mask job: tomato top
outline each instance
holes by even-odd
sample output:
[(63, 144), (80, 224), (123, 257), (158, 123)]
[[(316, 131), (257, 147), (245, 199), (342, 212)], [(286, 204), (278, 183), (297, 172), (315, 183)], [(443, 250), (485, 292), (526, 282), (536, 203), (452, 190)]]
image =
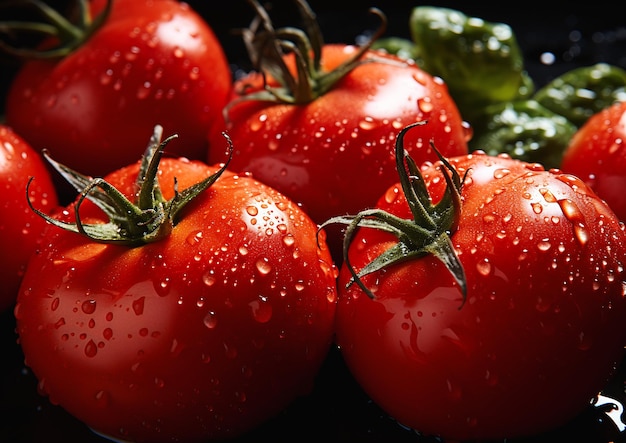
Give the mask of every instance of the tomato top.
[[(267, 14), (260, 10), (258, 19), (244, 35), (257, 69), (235, 82), (233, 99), (226, 108), (227, 129), (235, 148), (231, 169), (249, 172), (257, 179), (277, 189), (301, 205), (318, 224), (335, 215), (351, 213), (372, 205), (383, 191), (397, 180), (394, 162), (393, 145), (399, 130), (410, 123), (428, 120), (428, 126), (407, 136), (406, 148), (419, 161), (437, 159), (428, 142), (434, 138), (441, 152), (449, 156), (467, 153), (467, 140), (470, 134), (444, 82), (420, 69), (415, 63), (369, 49), (371, 41), (361, 46), (342, 44), (324, 44), (309, 10), (304, 11), (305, 31), (296, 34), (292, 28), (273, 29)], [(210, 149), (209, 159), (212, 164), (224, 154), (218, 149)], [(215, 131), (209, 138), (214, 140), (221, 135)]]
[[(614, 213), (577, 177), (502, 156), (493, 157), (477, 151), (471, 154), (447, 159), (450, 169), (441, 162), (426, 165), (405, 175), (410, 186), (392, 185), (373, 208), (352, 219), (348, 218), (348, 258), (340, 269), (336, 340), (353, 375), (373, 400), (401, 423), (425, 434), (455, 440), (491, 440), (536, 435), (572, 420), (585, 409), (610, 378), (623, 356), (626, 334), (623, 320), (626, 315), (625, 280), (626, 232)], [(423, 243), (399, 222), (410, 222), (420, 234), (431, 229), (430, 217), (415, 217), (416, 195), (427, 202), (439, 203), (451, 185), (445, 172), (455, 171), (459, 176), (460, 202), (457, 222), (447, 232), (454, 256), (437, 254), (437, 237), (425, 236)], [(456, 259), (461, 263), (463, 286), (448, 264)]]
[(100, 177), (141, 157), (145, 141), (156, 124), (160, 124), (168, 131), (177, 132), (186, 142), (171, 148), (174, 154), (202, 160), (206, 158), (206, 130), (217, 120), (229, 96), (232, 82), (231, 71), (221, 44), (207, 22), (186, 4), (176, 1), (121, 0), (113, 2), (110, 14), (88, 38), (63, 58), (26, 61), (13, 80), (6, 102), (6, 120), (36, 149), (47, 148), (57, 160), (86, 174)]
[[(42, 392), (98, 433), (120, 440), (155, 442), (185, 441), (196, 442), (233, 437), (245, 433), (279, 413), (298, 396), (308, 392), (333, 340), (336, 299), (336, 272), (324, 241), (316, 242), (317, 225), (289, 199), (252, 178), (183, 158), (162, 158), (156, 177), (142, 169), (144, 162), (119, 169), (100, 180), (92, 180), (105, 195), (89, 187), (45, 230), (42, 245), (28, 267), (15, 310), (20, 341), (28, 365), (39, 380)], [(126, 235), (109, 239), (96, 236), (98, 226), (105, 233), (117, 233), (108, 225), (127, 215), (135, 219), (135, 211), (147, 215), (146, 228), (161, 221), (170, 228), (165, 235), (141, 237), (145, 241), (129, 242)], [(121, 196), (141, 202), (144, 189), (138, 190), (139, 181), (156, 197), (154, 208), (127, 212)], [(177, 210), (176, 201), (185, 201), (187, 191), (208, 180), (212, 183)], [(119, 217), (106, 216), (101, 208), (120, 207)], [(90, 238), (71, 232), (80, 218), (78, 231), (89, 234)], [(155, 189), (151, 178), (156, 178), (160, 185)], [(121, 222), (116, 230), (126, 231)], [(87, 193), (91, 200), (80, 200)]]

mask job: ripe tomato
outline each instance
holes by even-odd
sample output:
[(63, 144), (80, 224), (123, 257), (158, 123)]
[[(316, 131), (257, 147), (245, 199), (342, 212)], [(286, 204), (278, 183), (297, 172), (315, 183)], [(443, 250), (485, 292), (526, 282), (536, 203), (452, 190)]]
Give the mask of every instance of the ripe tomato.
[(620, 219), (626, 222), (626, 195), (624, 191), (626, 187), (626, 102), (618, 102), (591, 116), (575, 133), (563, 155), (561, 166), (562, 170), (578, 176), (602, 198), (606, 201)]
[[(623, 356), (626, 333), (625, 265), (626, 239), (623, 226), (610, 209), (578, 178), (504, 156), (493, 157), (479, 151), (448, 160), (460, 187), (445, 184), (441, 161), (404, 172), (405, 183), (392, 186), (379, 200), (376, 208), (350, 220), (346, 238), (348, 256), (340, 271), (336, 338), (347, 365), (367, 394), (397, 421), (422, 433), (456, 441), (504, 439), (538, 434), (572, 420), (585, 409), (605, 385)], [(409, 198), (414, 204), (419, 198), (426, 210), (409, 209), (405, 192), (411, 185), (417, 190)], [(426, 231), (419, 231), (412, 212), (422, 214)], [(394, 225), (398, 232), (375, 228)]]
[(0, 311), (6, 310), (15, 303), (21, 279), (29, 258), (35, 248), (38, 238), (46, 223), (30, 209), (26, 196), (26, 188), (30, 177), (38, 177), (28, 188), (28, 198), (44, 212), (50, 213), (58, 206), (58, 200), (52, 179), (42, 158), (25, 140), (8, 126), (0, 124), (0, 187), (2, 194), (0, 201), (0, 259), (0, 279), (2, 286), (0, 293)]
[[(259, 49), (259, 55), (250, 50), (252, 59), (262, 57), (259, 63), (264, 74), (254, 71), (236, 81), (234, 101), (228, 107), (227, 129), (236, 149), (230, 169), (251, 172), (255, 178), (277, 189), (301, 205), (316, 222), (320, 223), (335, 215), (349, 213), (373, 205), (380, 194), (398, 179), (394, 164), (393, 146), (398, 130), (407, 124), (420, 120), (431, 121), (427, 131), (407, 137), (406, 148), (418, 160), (437, 159), (428, 142), (432, 138), (439, 140), (440, 150), (449, 156), (467, 153), (468, 131), (455, 104), (442, 80), (431, 76), (416, 65), (388, 55), (346, 44), (328, 44), (316, 46), (322, 36), (313, 32), (310, 38), (314, 53), (308, 58), (301, 54), (307, 67), (316, 72), (295, 74), (293, 51), (276, 59), (266, 55), (272, 51)], [(276, 74), (282, 61), (287, 64), (290, 74), (283, 72), (282, 79), (291, 76), (296, 85), (281, 84)], [(209, 149), (209, 159), (212, 164), (224, 155), (221, 149)], [(267, 99), (267, 86), (277, 92), (282, 98)], [(211, 137), (210, 146), (214, 146), (221, 135), (216, 130)], [(263, 44), (270, 37), (258, 31), (258, 44)], [(365, 182), (358, 177), (370, 177)]]
[[(17, 328), (26, 363), (40, 381), (40, 389), (54, 402), (101, 434), (120, 440), (139, 442), (204, 441), (241, 435), (279, 413), (299, 395), (308, 393), (333, 340), (337, 274), (324, 241), (316, 245), (317, 227), (297, 205), (278, 192), (249, 177), (223, 171), (219, 179), (175, 215), (159, 203), (145, 207), (148, 225), (173, 216), (176, 225), (156, 227), (156, 238), (134, 246), (95, 241), (51, 224), (26, 272), (15, 309)], [(186, 201), (190, 186), (216, 173), (217, 168), (182, 158), (163, 158), (157, 175), (165, 200), (177, 196), (173, 204)], [(137, 195), (136, 181), (141, 167), (137, 164), (119, 169), (106, 177), (106, 181), (130, 198)], [(90, 201), (82, 202), (79, 212), (85, 231), (95, 233), (108, 218)], [(139, 230), (142, 237), (145, 224), (134, 223), (123, 229), (110, 229), (115, 234)], [(77, 202), (65, 210), (60, 221), (73, 222)], [(152, 183), (147, 179), (137, 200), (145, 199)]]
[[(36, 149), (48, 149), (58, 161), (89, 175), (100, 176), (133, 162), (142, 155), (146, 136), (157, 123), (168, 130), (177, 132), (186, 142), (169, 148), (175, 155), (205, 160), (207, 146), (206, 131), (216, 121), (229, 97), (232, 84), (232, 75), (223, 48), (207, 22), (185, 3), (174, 0), (157, 1), (147, 0), (116, 0), (105, 22), (78, 47), (63, 58), (57, 59), (31, 60), (25, 63), (15, 77), (8, 93), (5, 112), (7, 122)], [(103, 0), (92, 4), (95, 12), (102, 8)]]

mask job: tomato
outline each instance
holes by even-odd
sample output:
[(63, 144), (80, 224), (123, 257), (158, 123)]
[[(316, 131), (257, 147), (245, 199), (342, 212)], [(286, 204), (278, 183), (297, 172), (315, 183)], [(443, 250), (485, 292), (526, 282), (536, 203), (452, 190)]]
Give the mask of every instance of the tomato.
[(536, 435), (569, 422), (582, 412), (605, 386), (623, 356), (626, 333), (624, 319), (626, 315), (625, 278), (626, 237), (623, 226), (608, 207), (579, 178), (501, 155), (496, 157), (479, 152), (440, 161), (410, 168), (399, 162), (401, 182), (389, 188), (374, 208), (353, 217), (336, 217), (327, 223), (348, 223), (345, 240), (347, 255), (340, 270), (336, 341), (350, 371), (372, 400), (399, 422), (422, 433), (456, 441), (487, 441)]
[[(467, 153), (468, 130), (444, 82), (430, 75), (414, 64), (392, 56), (346, 44), (316, 44), (322, 36), (310, 31), (310, 44), (314, 52), (310, 59), (301, 54), (307, 68), (316, 71), (308, 77), (302, 73), (296, 76), (294, 69), (294, 52), (285, 53), (278, 59), (271, 58), (261, 49), (251, 58), (262, 57), (258, 64), (263, 70), (252, 71), (235, 82), (235, 95), (227, 110), (227, 129), (236, 149), (230, 169), (250, 172), (257, 179), (277, 189), (300, 204), (318, 224), (337, 214), (350, 213), (374, 204), (380, 194), (397, 180), (394, 162), (393, 146), (398, 130), (409, 123), (422, 120), (431, 121), (427, 131), (407, 137), (406, 148), (418, 160), (437, 159), (429, 144), (431, 138), (437, 139), (442, 153), (452, 156)], [(214, 162), (224, 155), (221, 149), (209, 149), (209, 161)], [(290, 83), (280, 84), (276, 71), (282, 72), (282, 79), (291, 76), (296, 85), (289, 90)], [(210, 136), (210, 146), (214, 146), (221, 135), (217, 131)], [(268, 39), (266, 33), (258, 32), (259, 46)], [(290, 69), (290, 74), (278, 70), (283, 60)], [(268, 97), (267, 88), (274, 90), (280, 97)], [(266, 44), (280, 44), (280, 40)], [(359, 177), (370, 177), (365, 182)]]
[[(205, 161), (207, 145), (206, 131), (218, 119), (229, 96), (232, 85), (232, 75), (222, 46), (207, 22), (185, 3), (174, 0), (157, 1), (147, 0), (115, 0), (106, 21), (74, 50), (60, 58), (27, 61), (16, 75), (9, 89), (5, 110), (7, 122), (37, 150), (45, 148), (60, 162), (89, 175), (101, 176), (135, 161), (143, 152), (145, 140), (157, 123), (183, 137), (185, 143), (170, 147), (172, 154)], [(95, 11), (103, 7), (101, 0), (93, 5)]]
[[(333, 341), (337, 272), (324, 241), (316, 243), (317, 227), (297, 205), (278, 192), (254, 179), (186, 158), (162, 158), (156, 178), (163, 186), (152, 192), (153, 168), (146, 175), (137, 163), (117, 170), (100, 181), (85, 181), (92, 195), (100, 185), (103, 191), (93, 197), (100, 207), (120, 203), (118, 218), (122, 221), (127, 209), (139, 219), (117, 228), (105, 223), (108, 217), (90, 201), (74, 202), (50, 225), (24, 276), (15, 311), (19, 340), (28, 366), (32, 369), (44, 394), (98, 433), (118, 440), (141, 442), (197, 442), (232, 437), (245, 433), (279, 413), (297, 397), (308, 393)], [(131, 207), (108, 195), (106, 183), (139, 202)], [(190, 201), (188, 193), (198, 181), (205, 188), (209, 179), (215, 181)], [(151, 192), (156, 201), (146, 206), (145, 201)], [(98, 241), (71, 231), (86, 232)], [(143, 182), (142, 190), (137, 195), (137, 185)]]
[[(30, 209), (26, 196), (44, 212), (49, 213), (56, 209), (58, 200), (52, 179), (42, 158), (23, 138), (6, 125), (0, 124), (0, 189), (2, 189), (2, 198), (0, 202), (0, 242), (3, 246), (0, 250), (0, 279), (2, 286), (0, 293), (0, 311), (5, 311), (15, 303), (21, 279), (29, 258), (35, 248), (38, 238), (46, 223)], [(34, 176), (38, 177), (26, 190), (29, 178)]]
[(579, 128), (570, 141), (563, 155), (560, 168), (564, 171), (578, 176), (602, 198), (606, 201), (621, 220), (626, 220), (626, 196), (624, 192), (626, 185), (626, 102), (618, 102), (593, 115)]

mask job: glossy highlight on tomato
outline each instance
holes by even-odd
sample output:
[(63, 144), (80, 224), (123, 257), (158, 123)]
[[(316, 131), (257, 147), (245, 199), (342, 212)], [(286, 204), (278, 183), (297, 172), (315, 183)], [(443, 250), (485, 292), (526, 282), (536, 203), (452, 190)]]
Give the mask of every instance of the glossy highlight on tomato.
[[(351, 372), (372, 400), (399, 422), (421, 433), (455, 441), (492, 440), (527, 437), (552, 430), (579, 415), (605, 386), (623, 356), (626, 333), (623, 321), (626, 311), (624, 258), (626, 254), (625, 229), (607, 205), (577, 177), (502, 156), (493, 157), (479, 151), (447, 160), (463, 179), (461, 190), (462, 202), (457, 226), (449, 237), (464, 270), (467, 291), (465, 297), (446, 265), (434, 255), (408, 259), (360, 277), (374, 297), (370, 298), (354, 280), (344, 261), (339, 278), (339, 302), (337, 316), (337, 343)], [(349, 260), (356, 273), (399, 242), (393, 234), (363, 225), (357, 230), (349, 245)], [(394, 185), (380, 198), (376, 207), (402, 218), (413, 219), (400, 185)], [(446, 185), (440, 163), (425, 163), (420, 170), (433, 203), (443, 197)]]

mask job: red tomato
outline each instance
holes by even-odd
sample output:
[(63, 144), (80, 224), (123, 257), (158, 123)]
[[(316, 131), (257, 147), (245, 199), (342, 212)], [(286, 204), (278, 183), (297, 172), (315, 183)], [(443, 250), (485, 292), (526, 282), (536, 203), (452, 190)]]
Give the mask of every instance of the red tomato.
[[(45, 395), (97, 432), (113, 438), (137, 442), (197, 442), (240, 435), (276, 415), (299, 395), (308, 393), (333, 340), (337, 274), (324, 241), (317, 247), (316, 226), (300, 208), (280, 193), (248, 177), (224, 172), (219, 179), (180, 212), (180, 219), (165, 238), (134, 247), (97, 242), (51, 225), (44, 233), (42, 245), (27, 268), (15, 310), (17, 329), (27, 365), (33, 370)], [(186, 189), (218, 170), (195, 160), (163, 158), (158, 173), (164, 199), (173, 198), (175, 185), (182, 200)], [(130, 198), (135, 195), (139, 165), (131, 165), (110, 174), (106, 180)], [(79, 208), (82, 223), (105, 223), (106, 217), (88, 200)], [(63, 213), (64, 221), (73, 221), (74, 208), (70, 207)]]
[[(264, 89), (263, 76), (255, 71), (235, 82), (234, 90), (240, 93), (228, 109), (228, 131), (236, 148), (230, 169), (251, 172), (255, 178), (277, 189), (300, 204), (318, 224), (337, 214), (351, 213), (374, 204), (380, 194), (398, 179), (394, 164), (393, 146), (398, 131), (407, 124), (420, 120), (431, 121), (427, 131), (407, 137), (406, 148), (419, 161), (436, 158), (428, 143), (431, 138), (438, 139), (441, 152), (449, 156), (467, 153), (468, 129), (464, 125), (460, 114), (443, 81), (428, 74), (414, 64), (369, 50), (358, 60), (379, 59), (358, 64), (339, 80), (339, 66), (357, 56), (359, 47), (343, 44), (325, 44), (320, 50), (319, 66), (312, 60), (307, 61), (310, 69), (317, 69), (311, 79), (300, 78), (296, 89), (287, 94), (292, 103), (277, 103), (255, 98), (254, 94)], [(278, 69), (279, 60), (263, 59), (260, 65), (264, 67), (269, 87), (276, 88), (280, 86), (268, 65)], [(224, 155), (221, 149), (210, 149), (209, 162), (215, 162)], [(294, 56), (290, 53), (282, 57), (294, 73)], [(209, 144), (214, 147), (221, 134), (215, 131)], [(311, 81), (311, 90), (304, 94), (306, 82)], [(333, 76), (338, 80), (334, 84), (329, 81)], [(261, 33), (261, 40), (268, 37)]]
[[(572, 420), (586, 408), (606, 384), (622, 357), (626, 336), (625, 264), (626, 240), (624, 228), (610, 209), (578, 178), (502, 156), (494, 157), (478, 152), (449, 159), (452, 168), (465, 177), (460, 191), (461, 206), (428, 207), (430, 222), (449, 217), (443, 209), (455, 209), (449, 225), (434, 223), (433, 231), (441, 245), (450, 244), (450, 263), (460, 263), (466, 286), (465, 299), (456, 279), (442, 260), (428, 252), (446, 250), (430, 237), (415, 258), (406, 255), (416, 250), (414, 233), (400, 244), (396, 236), (377, 228), (348, 228), (349, 258), (341, 267), (338, 303), (336, 340), (351, 372), (369, 396), (399, 422), (422, 433), (456, 441), (495, 440), (536, 435)], [(373, 214), (393, 214), (413, 228), (417, 227), (399, 184), (387, 191), (367, 218), (372, 224)], [(425, 164), (420, 173), (433, 202), (441, 201), (446, 185), (439, 163)], [(360, 284), (350, 284), (350, 264), (357, 274), (384, 252), (388, 256), (394, 247), (400, 261), (360, 274)]]
[(618, 102), (590, 117), (573, 137), (564, 153), (561, 165), (562, 170), (576, 175), (585, 181), (599, 196), (605, 200), (621, 220), (626, 221), (626, 157), (626, 102)]
[(5, 110), (7, 122), (36, 149), (48, 149), (56, 160), (86, 174), (100, 176), (133, 162), (142, 155), (146, 138), (156, 124), (179, 134), (186, 141), (170, 148), (175, 155), (204, 160), (207, 148), (206, 131), (219, 117), (231, 91), (232, 76), (223, 48), (207, 22), (186, 4), (175, 0), (156, 1), (148, 0), (115, 0), (109, 17), (102, 26), (76, 49), (61, 59), (27, 61), (17, 74), (9, 91)]
[(39, 236), (46, 224), (44, 220), (34, 213), (30, 208), (26, 197), (28, 180), (32, 177), (37, 177), (28, 188), (28, 198), (44, 212), (49, 213), (57, 207), (58, 200), (52, 179), (42, 158), (25, 140), (8, 126), (0, 124), (0, 187), (2, 194), (0, 202), (0, 279), (2, 286), (0, 293), (0, 311), (6, 310), (15, 303), (21, 279), (30, 256), (34, 250)]

